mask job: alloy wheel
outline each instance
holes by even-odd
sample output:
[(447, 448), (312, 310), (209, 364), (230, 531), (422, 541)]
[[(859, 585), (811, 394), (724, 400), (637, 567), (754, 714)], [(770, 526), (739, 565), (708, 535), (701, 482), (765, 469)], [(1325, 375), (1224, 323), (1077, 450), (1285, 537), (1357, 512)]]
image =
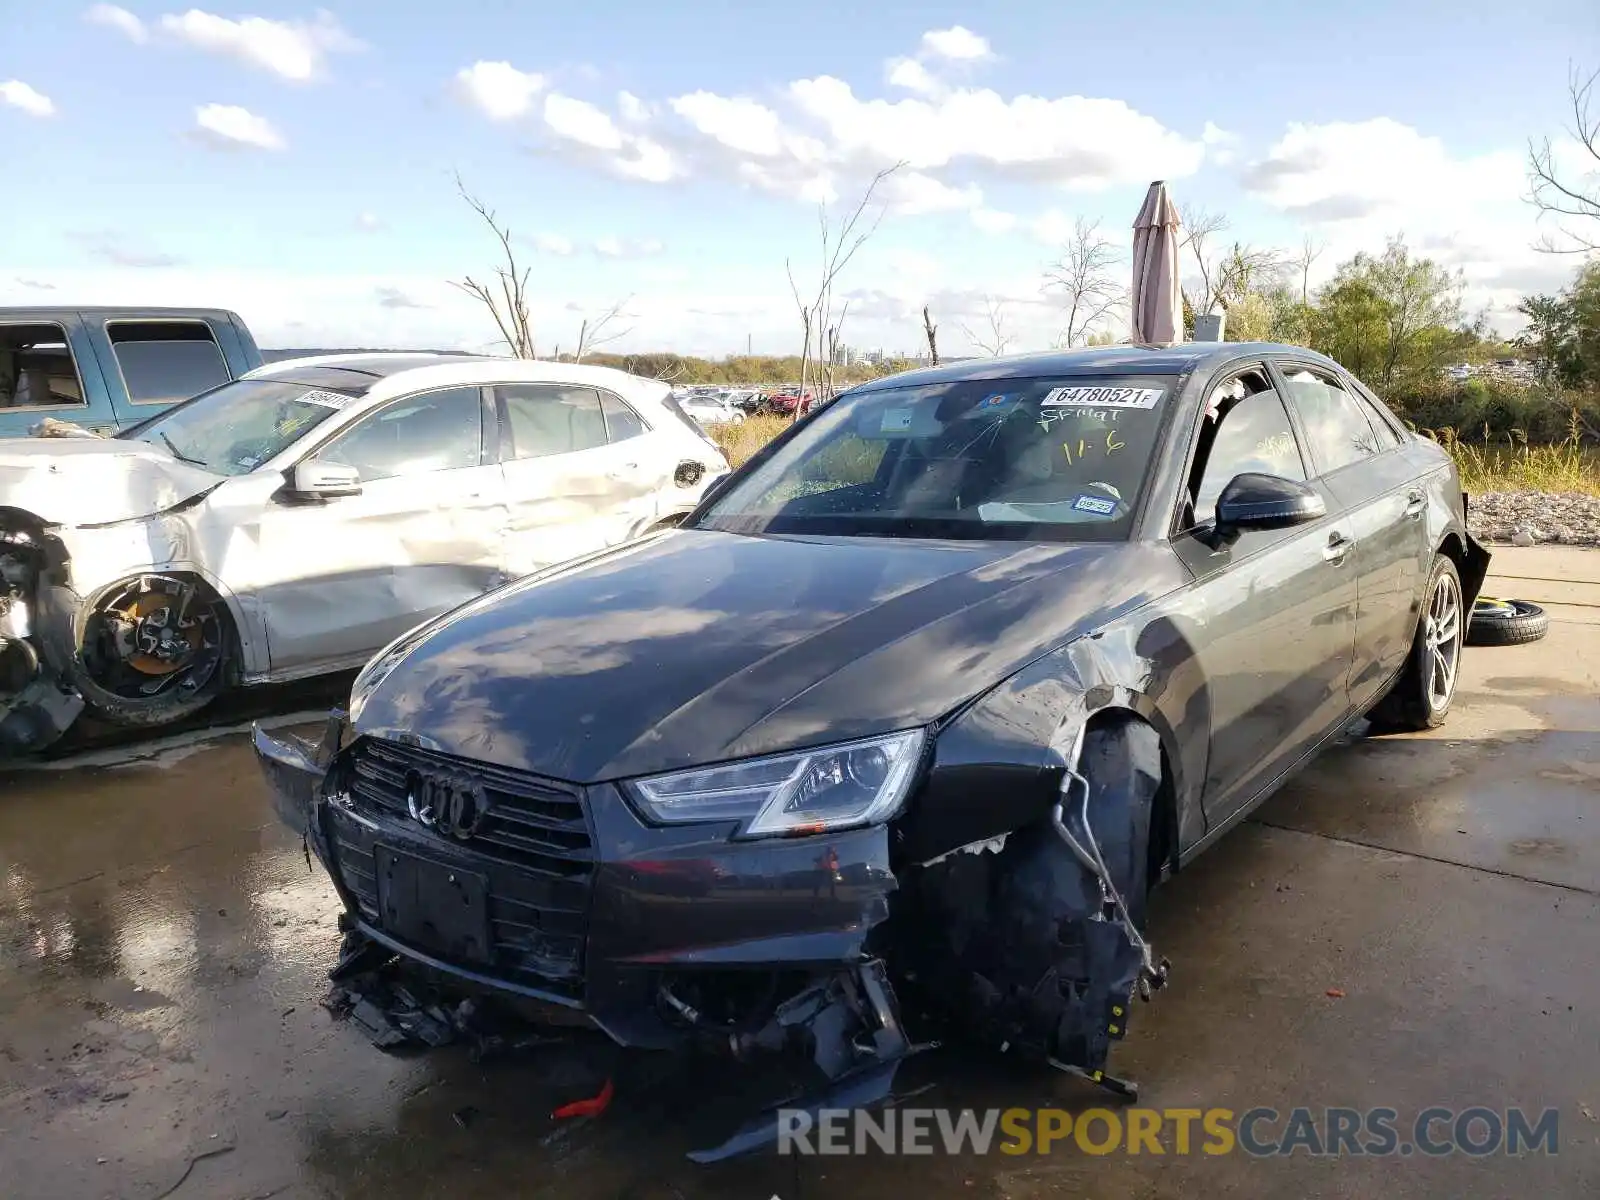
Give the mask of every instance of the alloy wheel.
[(1428, 701), (1433, 711), (1440, 711), (1450, 703), (1456, 683), (1465, 626), (1459, 585), (1453, 573), (1445, 572), (1438, 577), (1429, 600), (1424, 629), (1425, 672)]

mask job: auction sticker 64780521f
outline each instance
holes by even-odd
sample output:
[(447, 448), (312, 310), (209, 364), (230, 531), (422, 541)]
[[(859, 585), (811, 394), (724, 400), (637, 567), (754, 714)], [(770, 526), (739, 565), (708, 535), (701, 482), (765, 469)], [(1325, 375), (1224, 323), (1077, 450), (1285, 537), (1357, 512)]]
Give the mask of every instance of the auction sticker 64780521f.
[(1104, 386), (1066, 386), (1052, 389), (1040, 401), (1041, 407), (1083, 407), (1121, 409), (1154, 409), (1164, 393), (1164, 389)]

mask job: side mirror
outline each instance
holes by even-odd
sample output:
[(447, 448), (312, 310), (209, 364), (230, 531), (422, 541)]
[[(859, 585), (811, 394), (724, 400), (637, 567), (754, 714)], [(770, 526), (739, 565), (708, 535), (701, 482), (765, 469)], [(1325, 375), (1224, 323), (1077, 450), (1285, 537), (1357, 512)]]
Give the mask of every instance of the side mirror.
[(298, 500), (319, 500), (358, 495), (362, 492), (359, 471), (355, 468), (344, 464), (314, 460), (302, 461), (290, 471), (287, 491)]
[(1282, 529), (1318, 520), (1326, 515), (1326, 506), (1322, 497), (1310, 484), (1263, 473), (1246, 472), (1235, 476), (1222, 491), (1216, 503), (1216, 532), (1219, 539), (1230, 540), (1243, 531)]

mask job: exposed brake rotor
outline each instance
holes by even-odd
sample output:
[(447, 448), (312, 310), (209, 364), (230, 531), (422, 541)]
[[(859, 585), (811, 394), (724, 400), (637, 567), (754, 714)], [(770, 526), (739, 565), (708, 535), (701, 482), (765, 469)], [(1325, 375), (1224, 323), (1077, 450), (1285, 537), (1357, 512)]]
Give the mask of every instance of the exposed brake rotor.
[(168, 676), (190, 663), (203, 645), (203, 636), (199, 621), (193, 620), (182, 621), (174, 607), (177, 597), (155, 591), (139, 593), (125, 606), (108, 610), (126, 623), (129, 641), (120, 646), (125, 664), (143, 675)]

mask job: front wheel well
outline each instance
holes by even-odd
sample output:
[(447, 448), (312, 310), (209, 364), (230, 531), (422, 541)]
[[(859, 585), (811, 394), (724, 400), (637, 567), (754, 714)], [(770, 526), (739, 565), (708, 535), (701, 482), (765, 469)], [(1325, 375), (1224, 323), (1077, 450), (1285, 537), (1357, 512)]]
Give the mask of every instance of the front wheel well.
[(73, 684), (89, 708), (116, 725), (146, 726), (163, 724), (198, 711), (224, 690), (237, 683), (240, 656), (237, 620), (225, 595), (196, 571), (139, 571), (95, 590), (82, 606), (74, 639)]
[(1168, 873), (1177, 871), (1178, 823), (1176, 782), (1168, 748), (1158, 729), (1140, 713), (1130, 708), (1110, 707), (1097, 710), (1085, 723), (1085, 735), (1094, 730), (1103, 729), (1109, 730), (1136, 724), (1149, 729), (1159, 750), (1159, 782), (1153, 801), (1147, 850), (1148, 888), (1153, 890)]

